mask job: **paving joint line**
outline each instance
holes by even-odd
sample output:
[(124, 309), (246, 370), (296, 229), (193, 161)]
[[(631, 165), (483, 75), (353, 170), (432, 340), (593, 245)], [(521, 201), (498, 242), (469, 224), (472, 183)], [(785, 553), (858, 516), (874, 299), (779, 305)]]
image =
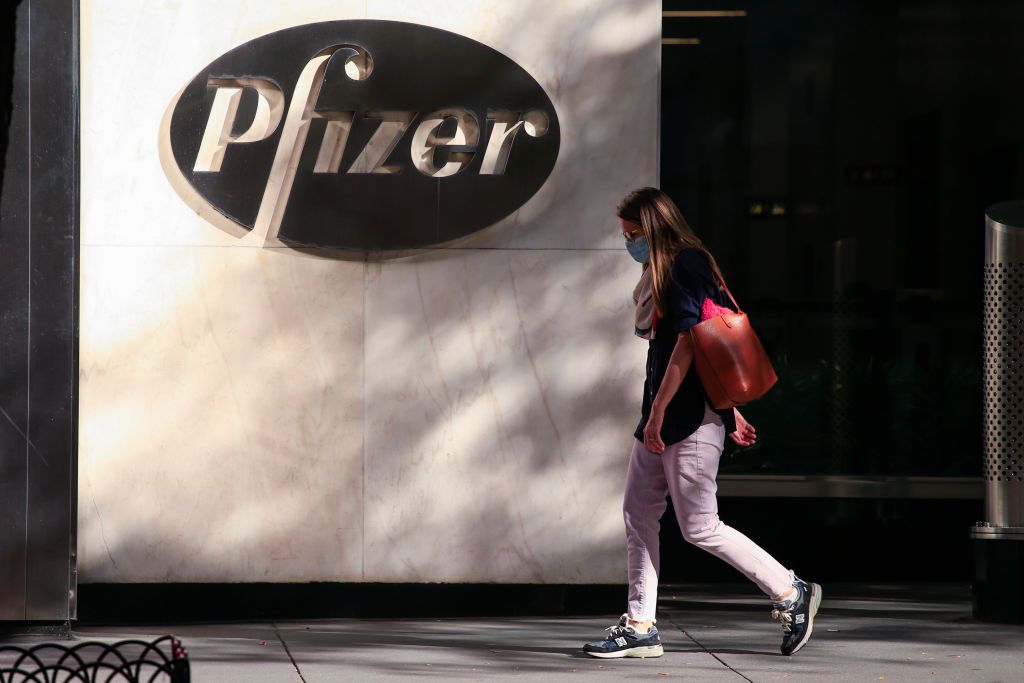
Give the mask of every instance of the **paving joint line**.
[(304, 677), (286, 642), (283, 638), (276, 624), (272, 622), (271, 625), (275, 634), (282, 645), (300, 680), (304, 683), (308, 683)]
[(685, 636), (704, 651), (707, 654), (711, 656), (718, 661), (724, 666), (734, 673), (750, 683), (755, 683), (749, 678), (731, 666), (715, 653), (711, 651), (677, 623), (673, 616), (669, 615), (667, 620), (674, 626)]

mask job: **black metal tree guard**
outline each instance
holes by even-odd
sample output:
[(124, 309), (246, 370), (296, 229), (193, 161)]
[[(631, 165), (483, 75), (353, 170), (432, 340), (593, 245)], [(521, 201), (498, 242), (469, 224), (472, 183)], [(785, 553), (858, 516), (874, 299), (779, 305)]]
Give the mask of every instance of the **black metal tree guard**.
[(140, 640), (126, 640), (113, 643), (84, 642), (73, 645), (45, 643), (27, 647), (8, 645), (0, 646), (0, 683), (190, 683), (190, 671), (187, 653), (180, 640), (168, 635), (151, 642)]

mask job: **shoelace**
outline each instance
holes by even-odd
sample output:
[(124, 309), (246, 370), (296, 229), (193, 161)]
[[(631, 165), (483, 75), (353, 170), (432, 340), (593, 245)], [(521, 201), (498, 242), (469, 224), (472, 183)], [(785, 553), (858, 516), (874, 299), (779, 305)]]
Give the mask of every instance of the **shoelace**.
[(622, 636), (627, 635), (631, 632), (636, 633), (635, 629), (629, 624), (624, 613), (620, 619), (619, 622), (612, 626), (605, 629), (606, 631), (610, 632), (607, 638), (612, 639)]
[(791, 609), (782, 609), (774, 608), (771, 613), (772, 619), (780, 621), (784, 633), (790, 633), (792, 630), (793, 615)]
[(635, 630), (631, 627), (620, 624), (615, 625), (607, 628), (605, 630), (610, 632), (608, 638), (613, 638), (629, 634), (629, 630)]

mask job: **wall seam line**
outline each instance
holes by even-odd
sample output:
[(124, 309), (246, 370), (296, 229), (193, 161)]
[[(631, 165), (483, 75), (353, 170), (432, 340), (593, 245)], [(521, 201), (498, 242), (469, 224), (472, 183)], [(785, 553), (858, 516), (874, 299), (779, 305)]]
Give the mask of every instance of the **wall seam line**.
[(32, 91), (33, 87), (32, 70), (32, 2), (24, 3), (28, 13), (28, 94), (27, 113), (28, 161), (27, 165), (28, 173), (27, 221), (28, 229), (28, 263), (27, 276), (28, 280), (27, 297), (26, 380), (25, 466), (25, 507), (24, 518), (25, 544), (23, 582), (24, 580), (23, 595), (24, 619), (28, 620), (29, 596), (28, 592), (29, 560), (29, 478), (31, 435), (31, 396), (32, 318), (32, 220), (33, 216), (32, 151)]
[(360, 576), (364, 581), (366, 577), (365, 564), (366, 545), (365, 540), (366, 529), (365, 524), (367, 465), (367, 394), (366, 390), (367, 364), (366, 334), (368, 276), (368, 257), (364, 257), (362, 304), (362, 403), (363, 407), (362, 414), (362, 485), (360, 499), (361, 523), (361, 569)]

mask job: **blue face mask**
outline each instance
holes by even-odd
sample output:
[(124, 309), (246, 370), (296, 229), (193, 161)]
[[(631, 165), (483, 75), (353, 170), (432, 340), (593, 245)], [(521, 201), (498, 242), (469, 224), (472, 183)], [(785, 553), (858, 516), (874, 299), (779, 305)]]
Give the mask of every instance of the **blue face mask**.
[(640, 236), (633, 240), (626, 240), (626, 248), (633, 259), (640, 263), (647, 263), (649, 259), (649, 247), (646, 236)]

